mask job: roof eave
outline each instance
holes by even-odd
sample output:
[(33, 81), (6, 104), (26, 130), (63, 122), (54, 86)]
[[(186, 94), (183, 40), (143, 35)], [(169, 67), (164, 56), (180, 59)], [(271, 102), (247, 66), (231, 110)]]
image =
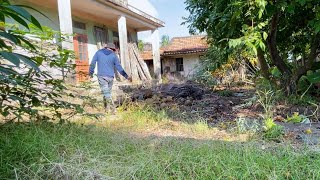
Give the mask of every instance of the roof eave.
[(106, 3), (121, 11), (122, 11), (135, 17), (138, 18), (145, 20), (148, 23), (156, 27), (156, 28), (160, 28), (165, 26), (165, 23), (162, 21), (140, 10), (128, 4), (128, 5), (126, 8), (125, 6), (115, 2), (116, 1), (108, 0), (96, 0), (103, 3)]
[(208, 50), (206, 49), (202, 49), (204, 50), (196, 50), (180, 51), (170, 51), (164, 52), (160, 55), (167, 56), (174, 55), (178, 55), (193, 54), (200, 53), (204, 53)]

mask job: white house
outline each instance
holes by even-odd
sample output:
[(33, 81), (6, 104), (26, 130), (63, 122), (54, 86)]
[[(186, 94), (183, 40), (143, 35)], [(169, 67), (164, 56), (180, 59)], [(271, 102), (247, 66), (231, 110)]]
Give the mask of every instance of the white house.
[(42, 25), (47, 26), (66, 34), (76, 34), (73, 39), (62, 43), (63, 47), (68, 49), (75, 50), (76, 56), (75, 62), (77, 66), (76, 71), (78, 81), (84, 81), (87, 77), (89, 64), (93, 56), (98, 49), (102, 48), (105, 43), (112, 42), (120, 49), (120, 54), (121, 64), (130, 75), (130, 64), (128, 54), (128, 42), (137, 42), (137, 32), (151, 30), (153, 48), (152, 50), (154, 66), (154, 73), (159, 80), (161, 76), (160, 53), (159, 48), (159, 35), (158, 28), (163, 27), (165, 23), (149, 15), (142, 11), (137, 9), (129, 4), (127, 0), (10, 0), (14, 4), (20, 4), (30, 6), (38, 10), (46, 15), (46, 17), (32, 10), (27, 10), (37, 18)]
[[(199, 67), (199, 62), (202, 56), (204, 55), (208, 48), (208, 45), (206, 41), (206, 37), (201, 35), (196, 35), (198, 36), (176, 37), (172, 38), (169, 44), (161, 49), (161, 69), (162, 73), (167, 75), (169, 74), (175, 76), (175, 77), (190, 78), (197, 72), (197, 67)], [(154, 63), (152, 53), (151, 51), (145, 51), (141, 54), (145, 60), (151, 69)]]

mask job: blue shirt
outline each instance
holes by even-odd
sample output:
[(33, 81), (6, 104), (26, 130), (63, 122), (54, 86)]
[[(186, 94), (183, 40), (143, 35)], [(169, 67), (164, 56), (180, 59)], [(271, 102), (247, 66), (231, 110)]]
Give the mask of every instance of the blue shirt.
[(92, 75), (93, 75), (96, 64), (97, 64), (98, 72), (97, 76), (105, 76), (114, 78), (115, 74), (114, 70), (117, 69), (118, 72), (127, 79), (128, 79), (128, 76), (122, 67), (116, 54), (111, 50), (105, 48), (96, 52), (94, 56), (90, 65), (89, 74)]

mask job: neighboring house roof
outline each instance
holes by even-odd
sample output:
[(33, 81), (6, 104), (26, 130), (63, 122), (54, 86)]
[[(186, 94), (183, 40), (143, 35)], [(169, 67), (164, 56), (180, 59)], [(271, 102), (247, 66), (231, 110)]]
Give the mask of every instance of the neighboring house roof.
[[(208, 50), (208, 45), (206, 41), (206, 36), (198, 35), (196, 36), (178, 37), (174, 37), (167, 46), (161, 48), (160, 51), (161, 56), (166, 56), (184, 54), (202, 53)], [(152, 60), (153, 56), (152, 51), (148, 50), (144, 50), (141, 54), (142, 58), (145, 60)]]
[(187, 54), (203, 52), (207, 51), (208, 47), (207, 41), (206, 40), (206, 36), (200, 35), (196, 35), (198, 36), (177, 37), (172, 38), (168, 46), (165, 47), (164, 46), (162, 55), (170, 55), (183, 54)]
[(145, 60), (152, 60), (153, 59), (153, 55), (152, 51), (144, 51), (140, 52), (141, 57)]
[[(142, 59), (147, 60), (153, 60), (153, 52), (150, 50), (146, 50), (141, 52), (140, 53), (140, 54), (142, 58)], [(160, 49), (160, 55), (162, 55), (163, 51), (164, 50)]]

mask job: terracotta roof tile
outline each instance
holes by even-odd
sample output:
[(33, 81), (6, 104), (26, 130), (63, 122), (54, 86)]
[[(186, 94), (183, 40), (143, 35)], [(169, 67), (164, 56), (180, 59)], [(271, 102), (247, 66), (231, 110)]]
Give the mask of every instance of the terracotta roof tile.
[(198, 35), (198, 36), (178, 37), (172, 38), (169, 45), (163, 48), (162, 47), (163, 51), (162, 55), (181, 54), (186, 54), (190, 53), (203, 52), (207, 50), (208, 49), (208, 45), (206, 41), (206, 36), (204, 36)]
[[(145, 51), (140, 52), (141, 57), (145, 60), (153, 60), (153, 52), (149, 50)], [(163, 51), (163, 50), (160, 49), (160, 55), (162, 55)]]
[(153, 56), (152, 51), (142, 51), (144, 52), (140, 52), (141, 57), (145, 60), (152, 60), (153, 58)]

